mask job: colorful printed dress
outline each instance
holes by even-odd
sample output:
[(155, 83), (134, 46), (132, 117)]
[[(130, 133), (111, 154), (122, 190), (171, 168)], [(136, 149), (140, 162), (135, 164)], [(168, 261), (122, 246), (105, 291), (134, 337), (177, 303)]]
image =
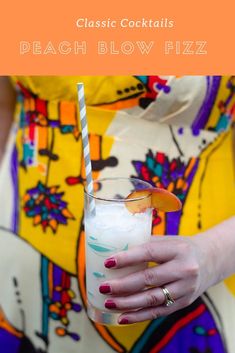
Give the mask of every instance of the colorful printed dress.
[(82, 143), (76, 102), (77, 98), (76, 83), (82, 80), (85, 84), (92, 161), (94, 178), (110, 176), (132, 176), (146, 180), (156, 186), (165, 188), (175, 193), (183, 203), (182, 211), (171, 214), (153, 213), (153, 235), (193, 235), (210, 227), (235, 214), (235, 182), (232, 148), (232, 124), (235, 108), (235, 81), (233, 77), (213, 77), (135, 76), (99, 77), (14, 77), (13, 81), (18, 93), (18, 101), (14, 125), (10, 135), (5, 156), (0, 169), (0, 188), (1, 202), (0, 225), (0, 353), (88, 353), (92, 352), (171, 353), (235, 353), (235, 276), (231, 277), (209, 290), (188, 307), (169, 316), (127, 327), (107, 327), (95, 324), (89, 320), (86, 314), (86, 305), (83, 214), (83, 187), (85, 179), (82, 158)]

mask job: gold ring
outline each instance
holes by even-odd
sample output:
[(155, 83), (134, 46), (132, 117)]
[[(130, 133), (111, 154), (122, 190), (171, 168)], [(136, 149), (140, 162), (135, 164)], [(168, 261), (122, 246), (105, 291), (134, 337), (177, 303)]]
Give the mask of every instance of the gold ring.
[(167, 306), (167, 307), (175, 303), (175, 301), (172, 297), (170, 293), (167, 288), (163, 286), (164, 287), (161, 287), (163, 293), (165, 297), (165, 306)]

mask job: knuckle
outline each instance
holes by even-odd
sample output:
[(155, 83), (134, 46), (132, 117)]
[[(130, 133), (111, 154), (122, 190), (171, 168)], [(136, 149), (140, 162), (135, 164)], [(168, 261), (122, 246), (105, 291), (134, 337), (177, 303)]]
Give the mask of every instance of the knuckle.
[(188, 292), (191, 296), (192, 295), (197, 291), (197, 287), (196, 284), (193, 284), (189, 287)]
[(146, 298), (147, 302), (147, 304), (149, 307), (153, 306), (157, 306), (159, 301), (158, 300), (157, 296), (154, 294), (153, 293), (149, 293)]
[(157, 310), (153, 308), (154, 309), (151, 309), (149, 313), (150, 319), (151, 320), (153, 320), (157, 318), (158, 316), (158, 311)]
[(149, 242), (144, 245), (144, 246), (146, 261), (154, 261), (154, 248), (152, 243), (150, 242)]
[(144, 277), (144, 282), (146, 286), (153, 286), (155, 282), (155, 276), (152, 269), (147, 269), (143, 271)]
[(183, 240), (179, 242), (178, 247), (178, 251), (182, 254), (188, 254), (190, 250), (190, 243), (184, 240)]
[(199, 274), (199, 264), (196, 262), (191, 262), (186, 268), (186, 272), (188, 276), (195, 278), (198, 278)]

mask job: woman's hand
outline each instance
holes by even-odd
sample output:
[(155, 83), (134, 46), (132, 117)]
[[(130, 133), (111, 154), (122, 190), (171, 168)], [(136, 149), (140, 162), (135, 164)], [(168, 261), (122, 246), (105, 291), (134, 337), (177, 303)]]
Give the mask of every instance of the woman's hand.
[[(111, 280), (100, 285), (100, 292), (104, 294), (109, 294), (111, 297), (105, 300), (105, 308), (119, 310), (124, 312), (119, 318), (119, 324), (133, 323), (146, 320), (153, 319), (160, 316), (165, 316), (189, 305), (209, 287), (218, 281), (218, 272), (216, 268), (216, 254), (214, 243), (205, 235), (198, 235), (191, 237), (172, 236), (156, 237), (152, 237), (151, 241), (147, 243), (124, 252), (119, 253), (105, 261), (105, 266), (113, 270), (134, 265), (138, 265), (144, 262), (153, 262), (157, 265), (119, 279)], [(169, 306), (165, 305), (165, 296), (161, 287), (166, 287), (175, 302)]]

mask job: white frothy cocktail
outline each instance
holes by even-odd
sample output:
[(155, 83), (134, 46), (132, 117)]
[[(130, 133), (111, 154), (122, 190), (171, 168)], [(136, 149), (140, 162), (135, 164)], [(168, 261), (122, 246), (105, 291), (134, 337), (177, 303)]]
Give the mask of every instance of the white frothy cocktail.
[(105, 268), (104, 263), (105, 259), (109, 258), (114, 254), (121, 251), (125, 251), (135, 246), (145, 243), (150, 239), (152, 222), (152, 210), (147, 208), (145, 212), (132, 214), (126, 207), (124, 200), (111, 200), (102, 202), (97, 200), (95, 210), (95, 215), (85, 211), (86, 254), (86, 283), (88, 303), (88, 315), (93, 320), (105, 324), (117, 324), (117, 314), (105, 308), (104, 303), (106, 296), (99, 292), (99, 287), (101, 283), (111, 279), (120, 278), (145, 268), (146, 264), (120, 269), (113, 270)]

